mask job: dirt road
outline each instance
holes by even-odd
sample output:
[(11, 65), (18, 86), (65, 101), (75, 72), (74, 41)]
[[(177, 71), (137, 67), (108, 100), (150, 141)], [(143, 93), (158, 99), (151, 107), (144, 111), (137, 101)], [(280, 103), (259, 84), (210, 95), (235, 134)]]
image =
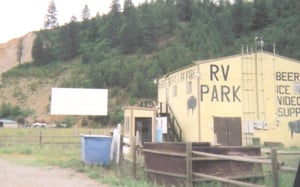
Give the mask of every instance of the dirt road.
[(103, 185), (96, 181), (89, 178), (85, 175), (83, 173), (79, 173), (70, 169), (65, 169), (54, 167), (36, 167), (24, 166), (20, 165), (1, 159), (0, 160), (0, 186), (3, 187), (108, 187), (107, 185)]

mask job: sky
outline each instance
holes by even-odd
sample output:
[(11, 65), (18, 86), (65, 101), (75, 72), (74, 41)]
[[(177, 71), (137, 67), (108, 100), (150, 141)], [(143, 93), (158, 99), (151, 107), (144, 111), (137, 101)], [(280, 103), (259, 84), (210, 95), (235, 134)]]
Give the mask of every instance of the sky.
[[(48, 9), (51, 0), (2, 0), (0, 7), (0, 44), (5, 43), (12, 39), (24, 36), (28, 32), (41, 30), (44, 26), (44, 19)], [(54, 0), (56, 8), (58, 14), (57, 18), (58, 18), (59, 25), (63, 25), (66, 23), (70, 22), (70, 20), (73, 15), (77, 17), (77, 20), (81, 21), (81, 14), (83, 9), (85, 5), (88, 5), (92, 18), (99, 12), (100, 16), (109, 12), (112, 0)], [(132, 0), (136, 7), (145, 0)], [(119, 1), (123, 6), (123, 0)]]

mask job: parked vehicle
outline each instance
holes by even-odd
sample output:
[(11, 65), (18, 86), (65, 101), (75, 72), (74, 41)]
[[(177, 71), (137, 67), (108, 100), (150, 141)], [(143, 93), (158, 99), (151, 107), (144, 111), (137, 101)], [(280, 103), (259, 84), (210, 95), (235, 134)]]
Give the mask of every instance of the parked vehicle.
[(42, 123), (36, 122), (38, 123), (33, 123), (32, 126), (32, 128), (47, 128), (48, 125), (46, 123)]

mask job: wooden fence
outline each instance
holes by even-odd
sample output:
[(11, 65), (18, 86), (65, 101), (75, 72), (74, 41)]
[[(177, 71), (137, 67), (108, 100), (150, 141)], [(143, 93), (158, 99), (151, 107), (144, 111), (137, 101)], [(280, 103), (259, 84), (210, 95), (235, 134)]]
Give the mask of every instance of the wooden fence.
[(80, 136), (78, 135), (44, 135), (42, 131), (41, 130), (39, 135), (30, 135), (22, 136), (10, 135), (0, 136), (0, 146), (5, 146), (24, 145), (40, 145), (40, 147), (43, 147), (43, 145), (48, 144), (79, 144), (80, 142)]
[[(300, 152), (287, 152), (279, 151), (279, 152), (275, 149), (271, 149), (270, 156), (271, 159), (265, 160), (249, 158), (245, 158), (236, 156), (227, 156), (223, 155), (211, 154), (203, 152), (192, 151), (191, 150), (192, 154), (199, 156), (203, 156), (220, 159), (224, 159), (237, 161), (244, 162), (257, 163), (271, 165), (271, 169), (272, 181), (273, 187), (279, 187), (279, 171), (295, 172), (296, 173), (297, 172), (297, 168), (286, 167), (281, 165), (278, 160), (278, 154), (291, 154), (289, 155), (295, 154), (300, 155)], [(264, 187), (261, 185), (257, 185), (238, 181), (234, 180), (231, 180), (227, 178), (218, 177), (201, 173), (193, 173), (193, 176), (206, 178), (218, 181), (228, 183), (242, 186), (257, 187)], [(197, 158), (192, 159), (196, 161)]]
[[(68, 129), (45, 129), (41, 130), (37, 129), (16, 129), (14, 130), (19, 132), (15, 133), (10, 132), (6, 133), (1, 133), (0, 131), (0, 146), (4, 146), (27, 145), (39, 145), (42, 149), (43, 145), (50, 144), (78, 144), (78, 146), (81, 142), (80, 138), (80, 134), (95, 134), (93, 133), (100, 134), (98, 133), (105, 134), (109, 134), (111, 130), (107, 129), (103, 131), (103, 132), (97, 129), (81, 129), (72, 131), (72, 132)], [(70, 132), (63, 132), (65, 131), (70, 131)]]
[[(206, 151), (198, 151), (193, 149), (192, 143), (186, 143), (185, 148), (185, 152), (179, 152), (174, 148), (172, 153), (171, 151), (166, 149), (161, 149), (157, 150), (149, 148), (143, 149), (145, 156), (145, 172), (150, 178), (156, 182), (159, 181), (163, 184), (172, 185), (178, 186), (181, 182), (183, 186), (192, 186), (196, 183), (206, 181), (218, 181), (222, 183), (235, 184), (233, 185), (252, 187), (263, 187), (263, 185), (259, 185), (243, 181), (241, 181), (242, 177), (230, 176), (219, 176), (207, 173), (207, 170), (199, 169), (194, 169), (197, 167), (205, 167), (195, 165), (197, 161), (208, 162), (226, 162), (230, 161), (232, 165), (237, 165), (244, 163), (246, 167), (253, 168), (254, 165), (248, 165), (251, 164), (261, 165), (263, 164), (270, 165), (271, 169), (272, 187), (279, 187), (279, 171), (293, 172), (297, 173), (297, 169), (284, 166), (278, 161), (278, 155), (290, 154), (300, 155), (300, 152), (288, 152), (278, 151), (275, 149), (271, 149), (270, 156), (269, 158), (258, 156), (249, 156), (245, 157), (245, 155), (241, 156), (226, 155), (209, 153)], [(179, 167), (175, 170), (170, 169), (172, 166), (165, 164), (173, 160), (175, 163), (185, 162), (183, 166)], [(257, 176), (253, 175), (244, 177), (250, 179), (264, 177), (263, 173), (259, 172)], [(150, 161), (147, 163), (148, 159), (157, 161), (161, 166), (157, 167), (156, 164)], [(213, 166), (217, 174), (218, 171), (217, 167)], [(237, 170), (243, 167), (237, 166)], [(185, 170), (180, 172), (182, 168)], [(198, 172), (202, 170), (206, 172)], [(208, 150), (207, 148), (202, 150)], [(181, 178), (182, 180), (178, 182)]]

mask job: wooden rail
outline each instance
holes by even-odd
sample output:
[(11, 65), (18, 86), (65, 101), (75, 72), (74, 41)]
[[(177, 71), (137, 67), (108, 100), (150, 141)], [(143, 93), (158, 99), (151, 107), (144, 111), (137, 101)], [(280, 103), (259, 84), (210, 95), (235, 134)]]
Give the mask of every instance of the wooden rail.
[[(257, 156), (246, 156), (248, 157), (240, 156), (232, 156), (216, 154), (192, 150), (192, 143), (186, 143), (186, 153), (168, 152), (170, 151), (161, 150), (143, 149), (143, 153), (149, 153), (157, 155), (175, 157), (181, 157), (186, 160), (186, 174), (178, 174), (178, 173), (162, 171), (150, 169), (146, 169), (144, 170), (146, 173), (181, 178), (185, 178), (186, 182), (185, 186), (193, 186), (194, 182), (198, 182), (211, 180), (218, 181), (222, 183), (226, 183), (240, 186), (253, 187), (265, 187), (264, 185), (260, 185), (246, 182), (238, 181), (246, 177), (242, 176), (223, 177), (210, 175), (204, 173), (198, 172), (193, 172), (193, 161), (204, 161), (225, 160), (229, 160), (238, 162), (242, 162), (258, 164), (263, 164), (270, 165), (271, 169), (272, 187), (279, 187), (279, 171), (297, 172), (297, 168), (293, 168), (284, 166), (279, 163), (278, 159), (278, 155), (300, 155), (300, 151), (293, 151), (289, 152), (285, 151), (278, 151), (275, 149), (271, 149), (269, 158), (265, 157)], [(261, 177), (265, 174), (259, 175), (255, 174), (247, 177)]]
[(201, 173), (193, 173), (194, 176), (201, 177), (209, 179), (218, 181), (226, 183), (228, 183), (241, 186), (252, 187), (265, 187), (265, 186), (253, 184), (248, 183), (235, 180), (232, 180), (227, 178), (214, 176)]
[[(214, 154), (202, 152), (194, 151), (191, 152), (196, 155), (209, 157), (225, 159), (236, 161), (246, 162), (255, 163), (267, 164), (272, 166), (272, 179), (273, 187), (278, 187), (279, 185), (279, 171), (297, 172), (297, 168), (293, 168), (289, 167), (281, 166), (278, 161), (278, 155), (300, 155), (300, 151), (293, 151), (289, 152), (285, 151), (277, 151), (276, 149), (272, 149), (270, 153), (268, 153), (272, 156), (270, 160), (263, 160), (251, 158), (247, 158), (238, 156), (231, 156)], [(208, 178), (216, 180), (233, 184), (252, 187), (252, 184), (245, 184), (240, 183), (238, 184), (233, 181), (234, 180), (229, 180), (225, 178), (202, 174), (197, 173), (196, 176), (201, 176), (205, 178)], [(261, 186), (259, 185), (253, 185), (253, 187), (256, 186)], [(194, 160), (200, 159), (198, 158), (194, 158)]]
[(39, 134), (40, 135), (24, 135), (20, 136), (10, 135), (4, 135), (0, 136), (0, 146), (5, 146), (24, 145), (38, 145), (42, 148), (44, 144), (80, 144), (80, 136), (78, 135), (44, 135), (41, 130)]
[(156, 151), (148, 149), (143, 149), (142, 151), (146, 153), (150, 153), (162, 155), (174, 156), (179, 157), (185, 157), (186, 155), (187, 154), (178, 153), (170, 152), (160, 151)]
[[(214, 154), (204, 152), (194, 151), (193, 151), (191, 152), (195, 155), (201, 156), (205, 156), (211, 158), (218, 158), (228, 160), (238, 161), (245, 162), (256, 163), (267, 164), (271, 164), (271, 161), (269, 160), (261, 160), (247, 157), (233, 156), (224, 155)], [(201, 157), (195, 157), (197, 158), (193, 158), (193, 160), (199, 160), (204, 159)]]
[[(99, 134), (101, 130), (102, 134), (106, 134), (111, 131), (108, 129), (104, 129), (102, 133), (102, 130), (96, 129), (81, 129), (77, 130), (67, 129), (66, 130), (69, 134), (60, 133), (65, 130), (64, 129), (45, 129), (41, 130), (37, 129), (25, 129), (19, 128), (21, 129), (14, 129), (21, 132), (17, 132), (21, 135), (14, 135), (17, 133), (6, 132), (0, 131), (0, 146), (4, 146), (25, 145), (40, 145), (40, 147), (43, 147), (43, 145), (48, 144), (76, 144), (80, 145), (81, 141), (80, 138), (80, 134), (90, 134), (94, 133)], [(72, 130), (71, 132), (69, 131)]]

